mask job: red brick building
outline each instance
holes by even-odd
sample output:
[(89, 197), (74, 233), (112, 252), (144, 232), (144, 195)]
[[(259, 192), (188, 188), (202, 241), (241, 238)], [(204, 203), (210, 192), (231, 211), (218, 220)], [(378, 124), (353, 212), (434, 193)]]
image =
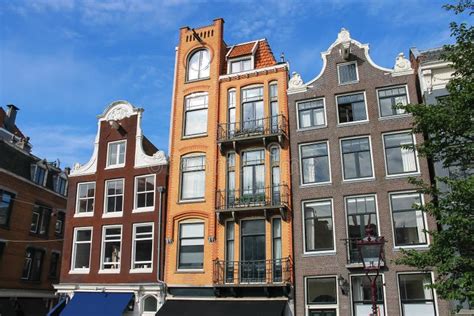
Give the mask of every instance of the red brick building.
[(55, 302), (55, 295), (52, 283), (58, 283), (62, 252), (62, 241), (64, 230), (64, 223), (66, 204), (67, 170), (61, 170), (57, 162), (52, 163), (37, 157), (31, 153), (31, 144), (17, 126), (15, 122), (18, 109), (13, 105), (8, 105), (7, 113), (0, 107), (0, 315), (15, 315), (22, 312), (26, 315), (44, 315)]
[[(98, 130), (94, 145), (94, 151), (89, 162), (83, 165), (76, 164), (70, 174), (68, 202), (61, 274), (61, 283), (54, 285), (59, 294), (72, 299), (66, 306), (64, 311), (77, 312), (76, 308), (90, 306), (90, 300), (99, 299), (101, 309), (95, 309), (96, 313), (107, 314), (109, 308), (116, 308), (128, 315), (154, 315), (163, 302), (164, 286), (162, 282), (162, 242), (167, 170), (167, 160), (163, 151), (159, 151), (143, 134), (141, 124), (143, 109), (137, 108), (124, 101), (117, 101), (108, 106), (102, 114), (98, 116)], [(111, 299), (115, 299), (119, 301), (112, 304)], [(80, 313), (88, 313), (85, 309)]]

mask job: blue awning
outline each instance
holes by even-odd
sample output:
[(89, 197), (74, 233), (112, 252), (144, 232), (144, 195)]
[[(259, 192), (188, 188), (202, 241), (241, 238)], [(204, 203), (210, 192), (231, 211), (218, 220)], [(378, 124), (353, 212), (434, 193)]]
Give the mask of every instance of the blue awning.
[(133, 296), (133, 293), (118, 293), (96, 292), (76, 292), (71, 300), (62, 311), (61, 316), (93, 316), (97, 315), (106, 316), (121, 316)]
[(63, 298), (57, 303), (57, 305), (55, 306), (48, 312), (47, 316), (56, 316), (60, 315), (60, 312), (64, 309), (66, 301), (67, 300)]

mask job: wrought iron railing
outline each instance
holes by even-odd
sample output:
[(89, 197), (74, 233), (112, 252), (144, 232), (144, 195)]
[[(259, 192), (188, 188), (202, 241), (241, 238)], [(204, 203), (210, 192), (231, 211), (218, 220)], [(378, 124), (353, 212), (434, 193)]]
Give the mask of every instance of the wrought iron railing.
[(266, 260), (236, 261), (214, 260), (213, 279), (214, 284), (219, 285), (235, 285), (282, 284), (292, 283), (292, 275), (293, 263), (291, 257), (286, 257), (286, 258)]
[(341, 239), (344, 241), (346, 248), (346, 252), (347, 264), (362, 264), (362, 261), (360, 257), (360, 254), (357, 247), (357, 241), (361, 240), (361, 238), (350, 238), (346, 239)]
[(286, 135), (288, 129), (287, 118), (283, 115), (276, 115), (274, 116), (251, 120), (246, 120), (242, 122), (222, 123), (218, 125), (218, 141), (220, 142), (231, 141), (240, 139), (251, 138), (275, 135)]
[(251, 187), (242, 189), (230, 190), (218, 190), (216, 196), (216, 209), (221, 211), (224, 210), (236, 210), (246, 208), (261, 208), (265, 207), (276, 208), (284, 207), (288, 206), (289, 200), (289, 189), (287, 185), (283, 184), (281, 185), (262, 187)]

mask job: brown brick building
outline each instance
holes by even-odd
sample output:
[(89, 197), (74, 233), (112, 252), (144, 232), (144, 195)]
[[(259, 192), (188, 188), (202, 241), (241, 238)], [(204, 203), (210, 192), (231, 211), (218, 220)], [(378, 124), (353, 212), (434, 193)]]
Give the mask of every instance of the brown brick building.
[(294, 216), (295, 278), (296, 315), (368, 315), (371, 309), (370, 283), (364, 274), (355, 242), (364, 237), (366, 226), (371, 226), (376, 234), (386, 238), (385, 251), (386, 258), (377, 287), (379, 315), (447, 315), (447, 303), (436, 299), (436, 292), (423, 287), (433, 281), (433, 273), (396, 265), (391, 261), (400, 255), (400, 249), (428, 249), (430, 238), (423, 229), (436, 229), (434, 219), (412, 209), (413, 203), (423, 203), (424, 199), (407, 180), (410, 175), (430, 181), (427, 161), (405, 146), (423, 141), (422, 135), (411, 135), (412, 118), (394, 105), (418, 102), (416, 87), (416, 78), (408, 60), (400, 53), (393, 69), (380, 68), (369, 58), (368, 47), (350, 38), (350, 33), (342, 28), (337, 39), (322, 56), (323, 68), (316, 78), (305, 84), (295, 72), (289, 82), (288, 96), (291, 149)]
[(0, 107), (0, 315), (16, 315), (21, 312), (27, 315), (45, 315), (55, 301), (55, 296), (52, 284), (58, 282), (62, 251), (62, 242), (66, 204), (67, 170), (61, 170), (57, 162), (52, 163), (37, 157), (31, 153), (31, 145), (29, 141), (15, 124), (18, 109), (13, 105), (8, 105), (7, 113)]
[(114, 308), (125, 315), (154, 315), (164, 301), (164, 286), (162, 280), (162, 244), (164, 232), (162, 228), (165, 212), (165, 191), (167, 178), (167, 160), (163, 151), (159, 151), (143, 134), (141, 123), (143, 109), (135, 107), (124, 101), (117, 101), (108, 106), (102, 114), (98, 116), (98, 130), (94, 145), (94, 152), (89, 162), (83, 165), (76, 164), (70, 174), (66, 229), (65, 233), (61, 274), (61, 283), (54, 285), (59, 294), (73, 299), (66, 305), (64, 312), (71, 314), (88, 314), (88, 306), (94, 313), (104, 315), (111, 313), (110, 308)]
[[(275, 60), (267, 40), (263, 39), (231, 45), (224, 42), (224, 21), (216, 18), (211, 25), (194, 29), (187, 27), (181, 28), (177, 47), (170, 135), (170, 168), (168, 210), (167, 214), (165, 279), (168, 289), (167, 302), (159, 313), (163, 315), (185, 314), (185, 309), (199, 308), (197, 298), (214, 301), (206, 305), (209, 316), (213, 307), (222, 311), (234, 309), (233, 300), (238, 299), (241, 308), (248, 306), (252, 313), (282, 313), (286, 307), (292, 286), (292, 224), (290, 188), (287, 100), (286, 94), (288, 64)], [(251, 296), (254, 301), (247, 302)]]

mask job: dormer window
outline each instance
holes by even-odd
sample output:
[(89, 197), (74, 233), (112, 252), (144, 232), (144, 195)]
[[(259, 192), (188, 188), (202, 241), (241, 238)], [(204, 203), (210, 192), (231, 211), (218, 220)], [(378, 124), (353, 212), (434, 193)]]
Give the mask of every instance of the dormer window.
[(31, 167), (31, 177), (32, 181), (39, 185), (44, 186), (46, 185), (47, 173), (47, 169), (46, 167), (39, 164), (32, 164)]
[(252, 60), (251, 56), (247, 58), (244, 58), (236, 60), (230, 60), (229, 65), (229, 69), (231, 74), (236, 73), (247, 71), (253, 69)]
[(358, 82), (359, 78), (358, 79), (357, 63), (355, 62), (351, 62), (349, 63), (345, 63), (337, 65), (338, 70), (339, 84), (347, 84), (354, 83)]
[(108, 144), (107, 165), (108, 168), (112, 168), (123, 167), (125, 164), (125, 157), (126, 141), (119, 141), (115, 142), (111, 142)]
[(66, 195), (67, 183), (67, 179), (65, 175), (61, 174), (59, 175), (54, 175), (53, 178), (54, 191), (62, 195)]

